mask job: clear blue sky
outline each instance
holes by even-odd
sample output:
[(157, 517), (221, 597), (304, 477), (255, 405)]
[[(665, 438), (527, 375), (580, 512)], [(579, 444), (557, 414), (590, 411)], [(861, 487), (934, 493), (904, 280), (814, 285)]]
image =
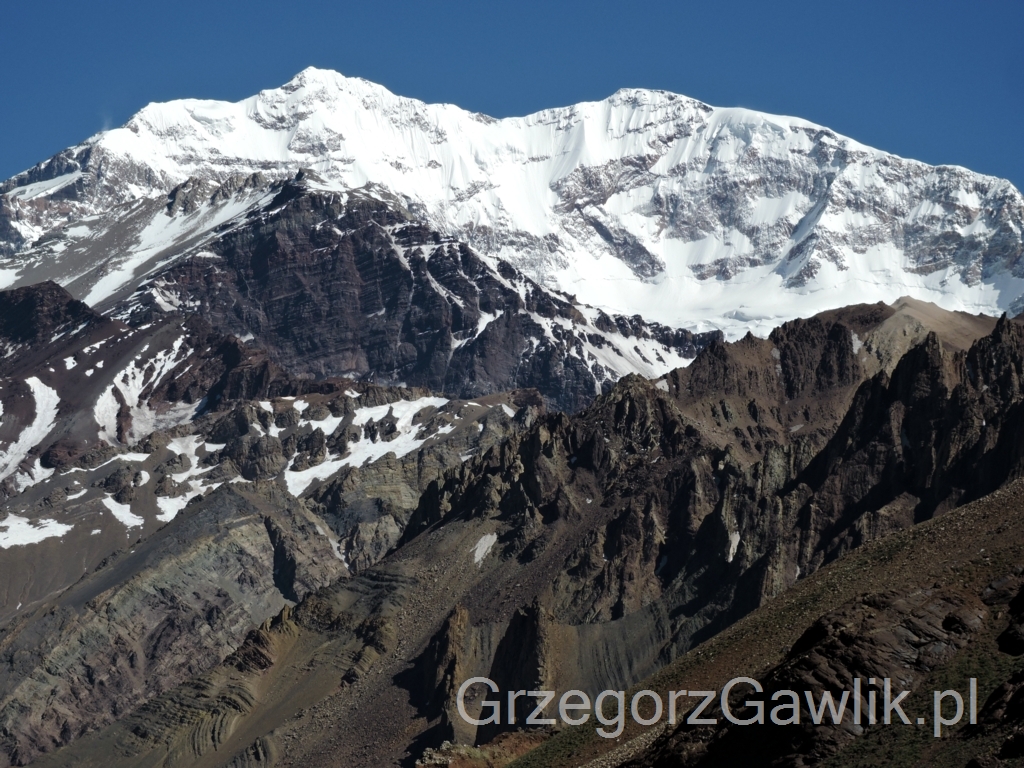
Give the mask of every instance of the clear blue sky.
[(1024, 154), (1021, 143), (1024, 114), (1024, 1), (1012, 0), (981, 2), (823, 2), (718, 0), (714, 2), (478, 2), (423, 0), (417, 2), (296, 0), (290, 3), (193, 1), (60, 3), (39, 0), (5, 3), (1, 24), (0, 178), (5, 178), (104, 128), (121, 124), (146, 103), (188, 97), (237, 100), (282, 83), (309, 64), (377, 81), (397, 93), (433, 102), (450, 102), (499, 117), (602, 98), (624, 86), (658, 88), (683, 93), (717, 106), (740, 106), (806, 118), (879, 148), (928, 162), (957, 164), (1007, 178), (1024, 189)]

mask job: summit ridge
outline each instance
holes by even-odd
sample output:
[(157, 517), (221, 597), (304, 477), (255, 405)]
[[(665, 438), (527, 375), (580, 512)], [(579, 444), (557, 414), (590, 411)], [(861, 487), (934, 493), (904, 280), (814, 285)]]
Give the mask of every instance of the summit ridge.
[[(18, 287), (51, 278), (88, 303), (103, 307), (132, 291), (215, 229), (230, 225), (266, 199), (265, 184), (310, 169), (322, 190), (347, 195), (358, 189), (392, 200), (433, 230), (466, 243), (487, 260), (504, 259), (535, 281), (602, 310), (696, 331), (721, 329), (732, 339), (751, 331), (762, 336), (780, 322), (857, 301), (893, 301), (905, 294), (959, 311), (1015, 314), (1024, 307), (1024, 198), (1009, 182), (953, 166), (932, 166), (873, 149), (808, 121), (736, 108), (718, 108), (669, 92), (624, 88), (605, 99), (503, 119), (397, 96), (378, 84), (310, 67), (285, 84), (234, 103), (189, 99), (147, 105), (121, 127), (103, 132), (0, 184), (0, 287)], [(191, 208), (164, 207), (174, 189), (199, 182), (208, 187)]]

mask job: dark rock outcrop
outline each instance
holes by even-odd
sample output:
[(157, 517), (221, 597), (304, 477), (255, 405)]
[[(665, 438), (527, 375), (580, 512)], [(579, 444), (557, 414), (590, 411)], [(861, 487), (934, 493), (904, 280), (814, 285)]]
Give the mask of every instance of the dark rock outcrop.
[(640, 318), (611, 317), (587, 307), (591, 321), (570, 298), (539, 286), (505, 262), (488, 263), (463, 243), (444, 238), (417, 221), (398, 201), (366, 189), (344, 197), (309, 189), (307, 176), (301, 175), (279, 187), (278, 195), (246, 223), (221, 235), (210, 247), (160, 273), (129, 302), (137, 319), (158, 315), (154, 289), (205, 317), (217, 330), (256, 340), (284, 370), (313, 377), (346, 376), (422, 387), (465, 399), (525, 387), (537, 388), (552, 406), (571, 411), (580, 409), (623, 374), (640, 366), (665, 369), (665, 354), (675, 359), (692, 358), (717, 333), (697, 334), (645, 322)]
[[(54, 337), (73, 330), (81, 330), (82, 325), (102, 325), (111, 322), (85, 304), (75, 299), (63, 288), (51, 281), (30, 286), (0, 292), (0, 342), (7, 345), (7, 353), (18, 347), (22, 355), (29, 352), (37, 354), (54, 341)], [(5, 353), (5, 366), (10, 366), (18, 361)]]

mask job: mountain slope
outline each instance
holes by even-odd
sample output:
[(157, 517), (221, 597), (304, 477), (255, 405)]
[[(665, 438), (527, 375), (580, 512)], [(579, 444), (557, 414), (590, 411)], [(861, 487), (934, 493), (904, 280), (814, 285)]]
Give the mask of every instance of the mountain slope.
[[(733, 338), (750, 329), (766, 334), (777, 322), (858, 301), (889, 301), (906, 294), (950, 308), (992, 313), (1021, 310), (1024, 201), (1010, 183), (954, 167), (934, 167), (874, 150), (806, 121), (736, 109), (717, 109), (672, 93), (629, 89), (599, 101), (502, 120), (395, 96), (379, 85), (309, 68), (283, 86), (235, 103), (189, 100), (146, 106), (122, 128), (106, 131), (0, 185), (0, 274), (9, 286), (54, 279), (90, 304), (102, 304), (163, 262), (202, 239), (201, 234), (245, 212), (257, 194), (253, 173), (281, 179), (304, 167), (317, 171), (327, 190), (346, 191), (373, 184), (396, 196), (417, 220), (445, 236), (463, 240), (487, 258), (503, 257), (531, 278), (612, 314), (635, 315), (673, 327), (722, 328)], [(178, 194), (174, 217), (160, 219), (164, 195), (191, 179), (193, 185), (229, 185), (214, 206), (190, 207), (188, 195)], [(104, 262), (104, 275), (90, 270)]]
[[(1024, 309), (1022, 195), (1002, 180), (896, 158), (797, 119), (710, 107), (674, 94), (628, 89), (600, 102), (502, 120), (400, 98), (368, 82), (308, 69), (284, 86), (235, 104), (189, 101), (149, 106), (130, 120), (0, 185), (0, 289), (0, 354), (0, 763), (265, 767), (290, 759), (310, 766), (408, 764), (447, 737), (467, 744), (515, 734), (469, 727), (453, 710), (458, 680), (485, 673), (510, 688), (628, 688), (868, 544), (989, 494), (1024, 475), (1024, 323), (974, 312)], [(955, 613), (969, 628), (984, 610), (972, 594), (914, 589), (879, 597), (880, 627), (899, 627), (906, 613)], [(773, 658), (775, 680), (787, 680), (836, 648), (828, 628), (798, 646), (811, 657)], [(963, 647), (959, 623), (923, 622), (954, 657)], [(826, 624), (874, 619), (844, 597)], [(866, 623), (856, 653), (888, 664)], [(1010, 676), (989, 710), (1014, 707), (1018, 680)], [(1012, 616), (1007, 643), (1019, 642), (1019, 602), (1000, 592)], [(827, 736), (807, 748), (824, 757), (842, 738)], [(734, 736), (711, 734), (728, 751)]]
[[(457, 682), (480, 673), (501, 681), (503, 689), (627, 688), (728, 627), (855, 548), (1010, 483), (1024, 472), (1018, 429), (1024, 350), (1024, 327), (1006, 318), (995, 324), (946, 316), (942, 335), (958, 340), (948, 350), (935, 332), (923, 332), (892, 367), (886, 363), (905, 329), (927, 313), (912, 302), (903, 310), (877, 305), (854, 307), (780, 327), (770, 338), (711, 344), (691, 365), (655, 382), (628, 376), (579, 415), (546, 414), (481, 455), (447, 471), (425, 490), (397, 548), (362, 572), (314, 593), (255, 632), (224, 663), (153, 699), (111, 727), (84, 736), (44, 760), (49, 765), (244, 765), (298, 761), (310, 766), (410, 764), (425, 749), (453, 736), (463, 743), (494, 739), (498, 729), (471, 729), (454, 712)], [(985, 331), (990, 330), (963, 350), (964, 339)]]
[(332, 529), (339, 555), (354, 567), (364, 567), (385, 554), (398, 540), (423, 488), (444, 468), (464, 460), (508, 435), (516, 412), (535, 413), (543, 404), (535, 391), (503, 392), (468, 402), (450, 401), (421, 389), (386, 389), (339, 379), (298, 379), (274, 365), (261, 350), (214, 332), (199, 318), (162, 315), (134, 327), (97, 314), (52, 283), (0, 293), (0, 350), (5, 356), (0, 378), (0, 569), (6, 574), (0, 589), (0, 619), (70, 585), (124, 545), (152, 535), (186, 508), (224, 485), (269, 481), (287, 497), (298, 498), (316, 490), (325, 528)]

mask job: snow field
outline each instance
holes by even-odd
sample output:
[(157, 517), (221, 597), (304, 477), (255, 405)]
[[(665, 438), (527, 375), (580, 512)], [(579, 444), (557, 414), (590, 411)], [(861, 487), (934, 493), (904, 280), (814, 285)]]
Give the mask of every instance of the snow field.
[[(914, 296), (950, 309), (998, 314), (1024, 295), (1024, 283), (1005, 265), (971, 278), (960, 263), (928, 272), (911, 263), (901, 237), (876, 238), (877, 233), (926, 228), (963, 239), (992, 237), (1001, 225), (992, 211), (1019, 211), (1023, 200), (1008, 182), (950, 167), (933, 167), (878, 151), (805, 120), (742, 109), (714, 108), (687, 97), (660, 91), (624, 89), (605, 99), (498, 121), (448, 105), (431, 105), (392, 94), (380, 85), (310, 67), (282, 86), (234, 103), (190, 99), (145, 106), (126, 126), (98, 134), (82, 145), (159, 180), (152, 188), (125, 185), (123, 206), (137, 198), (140, 221), (125, 250), (92, 285), (86, 302), (101, 301), (185, 252), (201, 253), (214, 230), (266, 202), (246, 193), (173, 216), (151, 201), (192, 176), (215, 183), (228, 175), (261, 171), (272, 177), (292, 176), (298, 168), (311, 168), (325, 180), (309, 186), (343, 195), (370, 182), (417, 204), (427, 224), (445, 235), (466, 240), (490, 259), (504, 257), (540, 283), (577, 295), (580, 301), (606, 311), (693, 330), (722, 329), (729, 338), (766, 333), (779, 322), (858, 301)], [(10, 191), (14, 206), (52, 193), (78, 179), (80, 171)], [(630, 242), (659, 268), (654, 275), (633, 271), (619, 245)], [(0, 284), (17, 278), (25, 262), (43, 256), (26, 255), (0, 264)], [(70, 249), (96, 236), (91, 222), (67, 229)], [(721, 187), (738, 187), (749, 191), (730, 195), (726, 206), (703, 205)], [(149, 287), (163, 307), (179, 301), (163, 284)], [(589, 222), (598, 221), (621, 243), (615, 246)], [(839, 245), (799, 251), (814, 238)], [(808, 270), (806, 282), (787, 282)], [(761, 244), (765, 231), (779, 233)]]

